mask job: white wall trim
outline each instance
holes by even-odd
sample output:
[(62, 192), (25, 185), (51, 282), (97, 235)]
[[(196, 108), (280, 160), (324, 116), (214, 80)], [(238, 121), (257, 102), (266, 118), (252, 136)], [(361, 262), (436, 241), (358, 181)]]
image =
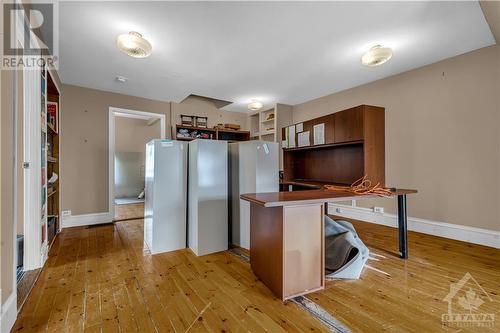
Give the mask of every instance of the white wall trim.
[(158, 118), (160, 121), (160, 139), (166, 139), (166, 115), (162, 114), (140, 111), (109, 106), (109, 136), (108, 140), (109, 144), (108, 151), (109, 152), (108, 159), (108, 195), (109, 193), (108, 204), (109, 213), (114, 219), (114, 193), (115, 161), (114, 157), (115, 153), (115, 117), (124, 117), (146, 119), (153, 119)]
[[(12, 292), (3, 305), (0, 304), (0, 332), (10, 332), (15, 323), (17, 316), (17, 296), (16, 292)], [(0, 294), (1, 297), (1, 291)]]
[[(413, 217), (408, 217), (408, 230), (465, 242), (487, 246), (495, 248), (500, 248), (500, 232), (492, 230), (467, 226), (435, 221)], [(398, 223), (397, 215), (385, 213), (376, 213), (368, 208), (331, 203), (329, 203), (328, 209), (330, 214), (338, 215), (339, 216), (373, 223), (393, 227), (397, 227)]]
[(103, 213), (85, 214), (77, 215), (63, 216), (62, 221), (62, 227), (65, 228), (83, 226), (100, 224), (109, 223), (113, 221), (113, 217), (108, 211)]

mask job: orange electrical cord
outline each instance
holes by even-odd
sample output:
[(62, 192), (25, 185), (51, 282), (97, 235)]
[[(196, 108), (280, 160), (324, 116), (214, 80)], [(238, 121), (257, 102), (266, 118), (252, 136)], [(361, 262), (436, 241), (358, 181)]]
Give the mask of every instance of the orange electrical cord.
[(356, 181), (350, 186), (325, 185), (324, 186), (327, 190), (336, 191), (342, 191), (349, 192), (360, 195), (367, 194), (374, 194), (383, 197), (389, 197), (393, 195), (390, 189), (380, 186), (380, 183), (375, 184), (377, 185), (372, 186), (372, 181), (368, 179), (367, 175), (366, 175)]

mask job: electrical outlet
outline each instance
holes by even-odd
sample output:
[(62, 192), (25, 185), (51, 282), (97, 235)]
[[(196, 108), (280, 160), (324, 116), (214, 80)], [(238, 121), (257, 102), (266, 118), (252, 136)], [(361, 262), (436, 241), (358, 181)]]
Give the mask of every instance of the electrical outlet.
[(64, 210), (66, 211), (62, 211), (62, 216), (71, 216), (72, 214), (71, 210)]
[(376, 213), (378, 213), (383, 214), (384, 212), (384, 208), (382, 207), (373, 207), (373, 211)]

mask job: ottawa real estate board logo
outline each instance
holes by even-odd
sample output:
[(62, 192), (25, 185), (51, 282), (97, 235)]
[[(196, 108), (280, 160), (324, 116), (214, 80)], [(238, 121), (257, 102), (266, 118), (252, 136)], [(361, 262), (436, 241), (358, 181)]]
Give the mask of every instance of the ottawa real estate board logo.
[(495, 314), (487, 311), (492, 309), (492, 304), (496, 304), (490, 296), (473, 277), (470, 273), (466, 273), (459, 282), (450, 284), (450, 291), (442, 301), (448, 302), (448, 313), (442, 314), (442, 326), (461, 328), (468, 327), (474, 327), (478, 328), (483, 327), (491, 328), (495, 326)]
[(39, 68), (45, 65), (56, 68), (58, 67), (58, 27), (55, 13), (57, 8), (55, 4), (30, 1), (30, 4), (10, 3), (2, 2), (1, 13), (3, 20), (2, 31), (3, 39), (1, 57), (1, 69), (26, 69)]

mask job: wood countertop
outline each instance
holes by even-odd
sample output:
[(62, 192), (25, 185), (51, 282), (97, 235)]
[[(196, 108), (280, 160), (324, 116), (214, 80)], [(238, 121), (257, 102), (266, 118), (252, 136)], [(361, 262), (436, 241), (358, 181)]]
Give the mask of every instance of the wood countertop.
[[(241, 195), (240, 198), (246, 201), (265, 207), (294, 206), (293, 205), (334, 202), (352, 200), (363, 198), (379, 198), (380, 196), (372, 194), (364, 195), (360, 195), (345, 191), (334, 191), (325, 189), (319, 186), (319, 183), (315, 189), (309, 190), (303, 190), (288, 192), (251, 193)], [(412, 194), (417, 192), (417, 190), (409, 189), (397, 189), (393, 192), (393, 196)], [(285, 181), (284, 184), (313, 186), (313, 184), (296, 182)]]

